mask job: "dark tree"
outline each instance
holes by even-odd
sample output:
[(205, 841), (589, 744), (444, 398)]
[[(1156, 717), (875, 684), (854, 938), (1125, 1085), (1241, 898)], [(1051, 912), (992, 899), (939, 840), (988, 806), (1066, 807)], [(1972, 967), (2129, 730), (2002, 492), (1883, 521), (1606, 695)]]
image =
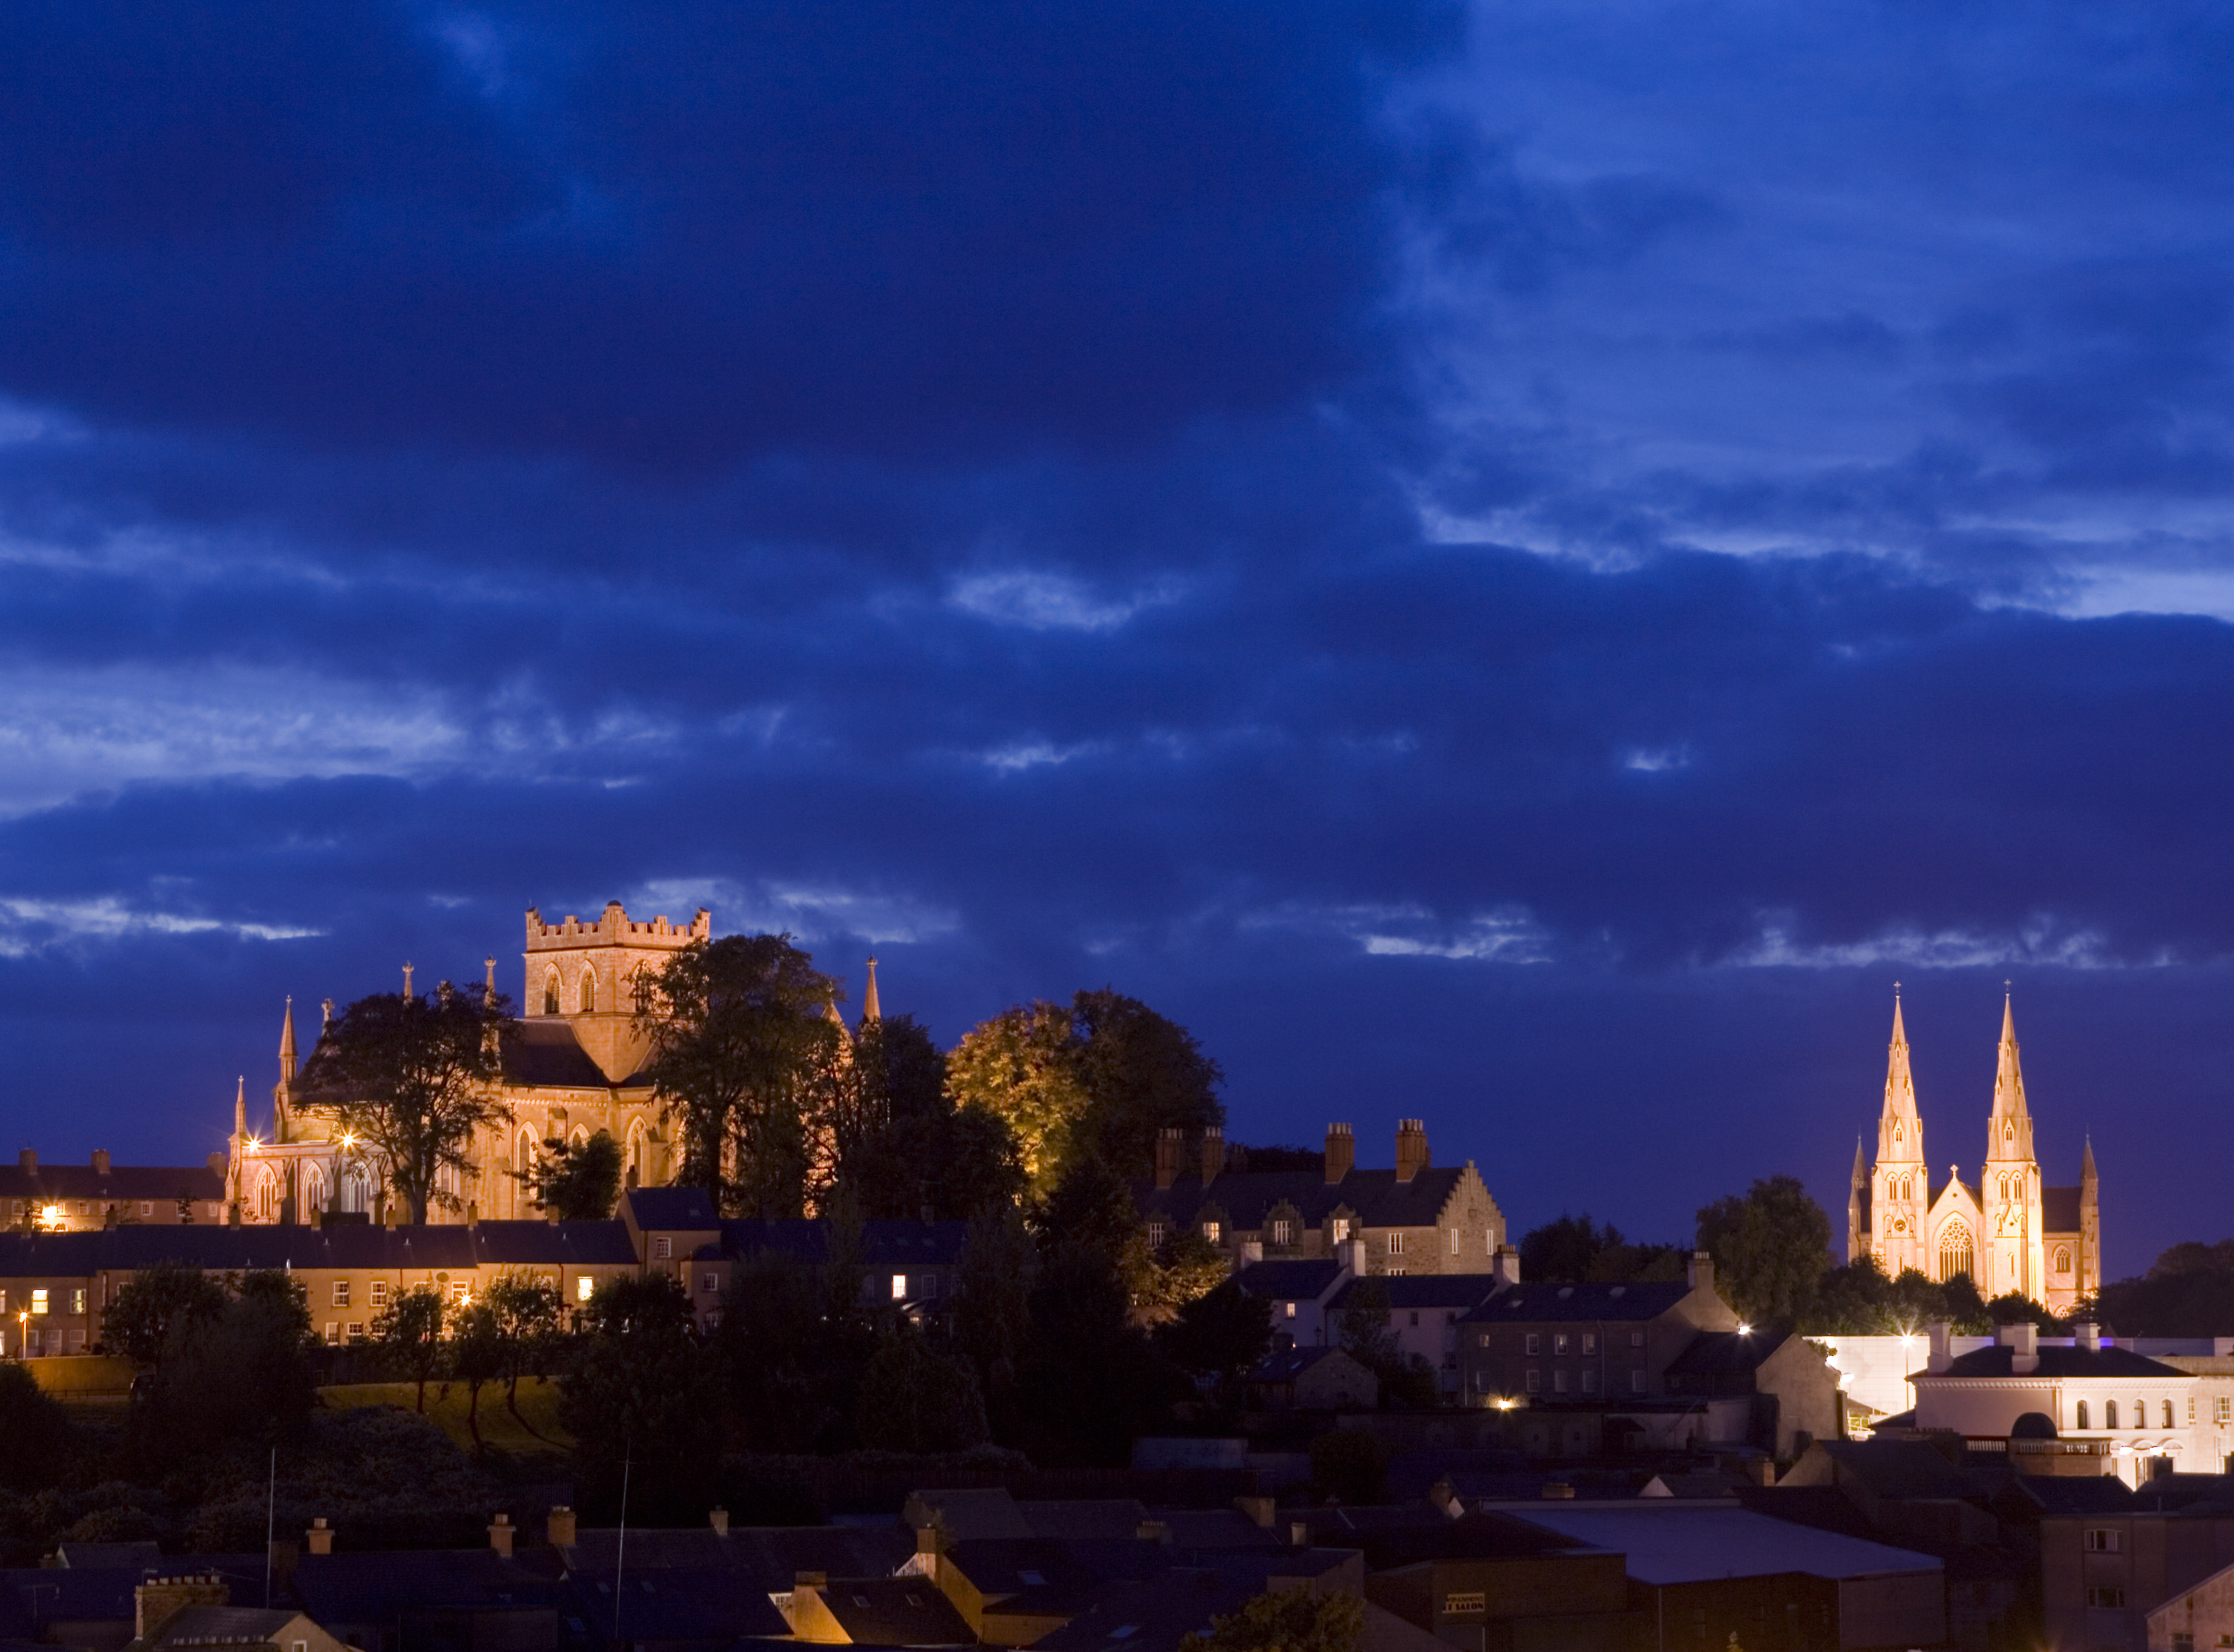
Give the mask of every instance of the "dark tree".
[(852, 1446), (862, 1374), (878, 1347), (877, 1329), (864, 1303), (859, 1269), (841, 1253), (848, 1242), (842, 1224), (834, 1224), (833, 1260), (820, 1266), (768, 1251), (750, 1258), (731, 1277), (715, 1343), (720, 1368), (728, 1385), (730, 1413), (738, 1438), (748, 1449), (781, 1453), (840, 1451)]
[(1150, 1174), (1157, 1134), (1164, 1127), (1178, 1127), (1194, 1136), (1224, 1122), (1225, 1111), (1216, 1094), (1224, 1077), (1217, 1061), (1204, 1054), (1191, 1033), (1140, 1001), (1107, 988), (1075, 994), (1071, 1009), (1079, 1034), (1078, 1069), (1088, 1100), (1076, 1134), (1077, 1145), (1125, 1176)]
[(160, 1459), (172, 1459), (236, 1440), (266, 1446), (300, 1437), (317, 1403), (311, 1322), (302, 1287), (281, 1270), (257, 1270), (234, 1278), (231, 1298), (215, 1319), (191, 1320), (183, 1334), (173, 1333), (169, 1354), (152, 1384), (140, 1418), (141, 1443)]
[(421, 1284), (400, 1292), (372, 1322), (373, 1341), (385, 1351), (391, 1367), (416, 1383), (416, 1411), (423, 1415), (426, 1383), (440, 1373), (445, 1356), (443, 1339), (449, 1308), (441, 1293), (432, 1285)]
[(850, 1142), (841, 1143), (839, 1179), (868, 1218), (912, 1218), (927, 1210), (937, 1218), (970, 1220), (983, 1211), (1012, 1206), (1022, 1198), (1026, 1184), (1020, 1148), (1005, 1120), (984, 1105), (957, 1106), (946, 1090), (946, 1061), (918, 1022), (903, 1016), (867, 1022), (857, 1041), (854, 1065), (861, 1124)]
[(1790, 1328), (1807, 1314), (1824, 1275), (1832, 1266), (1829, 1220), (1795, 1177), (1780, 1176), (1757, 1180), (1745, 1196), (1727, 1196), (1698, 1212), (1698, 1246), (1714, 1256), (1718, 1293), (1745, 1319), (1760, 1325)]
[(18, 1492), (40, 1492), (56, 1484), (66, 1456), (69, 1440), (68, 1414), (59, 1401), (44, 1393), (23, 1361), (0, 1363), (0, 1485)]
[(167, 1260), (137, 1270), (115, 1295), (101, 1317), (104, 1345), (145, 1369), (156, 1370), (190, 1330), (214, 1321), (223, 1313), (228, 1298), (225, 1288), (197, 1267)]
[(1244, 1291), (1237, 1280), (1230, 1279), (1179, 1309), (1176, 1318), (1159, 1329), (1159, 1340), (1167, 1354), (1185, 1370), (1217, 1378), (1229, 1385), (1241, 1379), (1270, 1352), (1275, 1335), (1270, 1302)]
[(845, 1034), (830, 1012), (842, 989), (785, 935), (760, 935), (695, 942), (670, 958), (637, 1013), (653, 1048), (646, 1069), (657, 1095), (678, 1126), (684, 1156), (680, 1179), (705, 1189), (717, 1208), (782, 1218), (800, 1214), (808, 1189), (813, 1127), (829, 1105), (828, 1087), (839, 1071)]
[(1171, 1405), (1191, 1392), (1191, 1384), (1132, 1322), (1130, 1296), (1116, 1271), (1105, 1258), (1081, 1250), (1060, 1253), (1043, 1269), (1029, 1296), (1029, 1330), (1016, 1390), (1017, 1444), (1042, 1466), (1118, 1466), (1128, 1459), (1132, 1440), (1168, 1425)]
[(859, 1440), (867, 1448), (915, 1453), (959, 1452), (984, 1443), (989, 1437), (985, 1409), (973, 1367), (965, 1360), (937, 1348), (917, 1328), (902, 1321), (882, 1338), (862, 1374), (857, 1402)]
[(519, 1411), (516, 1396), (521, 1377), (539, 1370), (559, 1335), (562, 1307), (558, 1288), (537, 1276), (506, 1270), (488, 1284), (477, 1305), (487, 1309), (496, 1340), (497, 1375), (506, 1383), (506, 1408), (526, 1433), (537, 1433)]
[(1139, 1219), (1127, 1182), (1102, 1160), (1088, 1158), (1077, 1160), (1034, 1213), (1033, 1221), (1043, 1252), (1049, 1259), (1073, 1253), (1101, 1259), (1121, 1272), (1128, 1268), (1135, 1245), (1146, 1251)]
[(610, 1133), (602, 1129), (580, 1143), (569, 1143), (554, 1137), (544, 1141), (532, 1166), (510, 1173), (527, 1189), (537, 1210), (554, 1213), (563, 1221), (603, 1220), (611, 1216), (623, 1179), (623, 1151)]
[(1030, 1286), (1035, 1261), (1035, 1247), (1018, 1212), (1012, 1210), (982, 1213), (971, 1221), (952, 1308), (952, 1325), (957, 1348), (973, 1363), (996, 1438), (1013, 1438), (1016, 1393), (1025, 1348)]
[(630, 1518), (680, 1524), (687, 1513), (702, 1518), (718, 1461), (711, 1363), (694, 1338), (691, 1303), (683, 1285), (668, 1275), (610, 1278), (597, 1290), (586, 1312), (589, 1330), (563, 1382), (559, 1421), (578, 1440), (574, 1460), (577, 1476), (599, 1506), (617, 1508), (624, 1467), (630, 1484)]
[(1189, 1634), (1181, 1640), (1179, 1652), (1356, 1652), (1363, 1635), (1363, 1600), (1359, 1595), (1336, 1590), (1320, 1594), (1305, 1585), (1277, 1591), (1269, 1590), (1249, 1598), (1235, 1614), (1213, 1618), (1208, 1636)]
[(2234, 1239), (2212, 1244), (2185, 1241), (2161, 1253), (2146, 1275), (2106, 1284), (2091, 1304), (2082, 1303), (2073, 1317), (2096, 1319), (2122, 1336), (2198, 1336), (2221, 1334), (2234, 1322)]
[(498, 1316), (485, 1297), (466, 1303), (454, 1316), (449, 1355), (450, 1368), (454, 1377), (466, 1388), (468, 1402), (468, 1428), (477, 1455), (485, 1449), (478, 1427), (478, 1401), (480, 1390), (502, 1374), (504, 1357), (504, 1331)]
[(460, 989), (445, 981), (432, 996), (375, 995), (354, 1002), (327, 1027), (304, 1071), (311, 1109), (331, 1120), (337, 1134), (358, 1140), (385, 1168), (386, 1179), (416, 1224), (425, 1222), (430, 1205), (456, 1209), (463, 1202), (441, 1185), (445, 1172), (465, 1180), (476, 1170), (467, 1152), (477, 1130), (503, 1123), (507, 1115), (493, 1093), (502, 1070), (501, 1044), (517, 1035), (508, 998), (482, 984)]
[(1532, 1282), (1577, 1283), (1591, 1280), (1592, 1268), (1602, 1251), (1623, 1242), (1618, 1230), (1610, 1225), (1600, 1229), (1587, 1212), (1578, 1217), (1564, 1214), (1526, 1233), (1519, 1243), (1521, 1278)]

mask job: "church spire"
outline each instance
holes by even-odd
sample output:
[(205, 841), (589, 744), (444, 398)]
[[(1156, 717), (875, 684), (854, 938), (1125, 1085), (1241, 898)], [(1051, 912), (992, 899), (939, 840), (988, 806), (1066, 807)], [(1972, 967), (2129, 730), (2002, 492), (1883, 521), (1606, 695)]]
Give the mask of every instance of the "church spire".
[(2082, 1163), (2082, 1189), (2094, 1188), (2098, 1183), (2098, 1174), (2089, 1134), (2086, 1139)]
[(291, 995), (286, 999), (278, 1054), (281, 1083), (291, 1084), (297, 1071), (297, 1052), (295, 1029), (291, 1011)]
[(880, 1021), (880, 1007), (876, 974), (878, 961), (872, 955), (866, 961), (866, 983), (864, 991), (860, 1021), (864, 1028), (870, 1022)]
[(237, 1141), (245, 1141), (247, 1137), (247, 1131), (245, 1092), (245, 1075), (241, 1075), (237, 1081), (235, 1121), (235, 1137)]
[(2005, 991), (2004, 1016), (2001, 1035), (1987, 1156), (1989, 1160), (2032, 1160), (2032, 1124), (2027, 1108), (2010, 996)]
[(1917, 1108), (1908, 1042), (1906, 1039), (1897, 985), (1896, 997), (1881, 1120), (1878, 1156), (1879, 1163), (1923, 1164), (1922, 1126)]

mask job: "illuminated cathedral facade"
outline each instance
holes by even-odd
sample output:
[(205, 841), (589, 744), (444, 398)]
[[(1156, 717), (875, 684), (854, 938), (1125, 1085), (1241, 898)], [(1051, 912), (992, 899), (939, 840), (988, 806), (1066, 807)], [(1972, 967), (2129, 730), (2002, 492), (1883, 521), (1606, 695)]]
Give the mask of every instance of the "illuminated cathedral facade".
[(1926, 1158), (1908, 1047), (1897, 996), (1875, 1166), (1865, 1170), (1864, 1146), (1858, 1141), (1850, 1183), (1848, 1261), (1872, 1255), (1889, 1277), (1912, 1269), (1939, 1283), (1967, 1274), (1985, 1299), (2017, 1292), (2062, 1315), (2100, 1290), (2102, 1281), (2097, 1172), (2090, 1139), (2086, 1147), (2078, 1185), (2045, 1186), (2035, 1147), (2010, 1003), (2006, 1000), (1984, 1161), (1975, 1182), (1963, 1181), (1956, 1166), (1935, 1184)]

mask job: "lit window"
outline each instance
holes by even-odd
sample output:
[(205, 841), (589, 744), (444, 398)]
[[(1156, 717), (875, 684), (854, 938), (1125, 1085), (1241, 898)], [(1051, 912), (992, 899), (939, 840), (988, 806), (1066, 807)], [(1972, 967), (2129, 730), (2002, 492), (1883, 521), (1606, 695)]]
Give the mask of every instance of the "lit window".
[(1392, 1232), (1388, 1235), (1387, 1243), (1387, 1251), (1390, 1256), (1404, 1254), (1404, 1235), (1401, 1232)]
[(389, 1285), (385, 1280), (376, 1279), (370, 1282), (369, 1290), (370, 1306), (376, 1309), (383, 1309), (388, 1305), (389, 1295)]
[(1553, 1340), (1553, 1351), (1555, 1355), (1563, 1355), (1569, 1352), (1570, 1339), (1567, 1334), (1555, 1334)]
[(1271, 1222), (1271, 1240), (1275, 1245), (1285, 1246), (1294, 1243), (1294, 1224), (1287, 1218), (1279, 1218)]
[(1214, 1221), (1205, 1221), (1201, 1225), (1202, 1237), (1209, 1243), (1214, 1245), (1219, 1243), (1222, 1229), (1220, 1223)]
[(1593, 1333), (1583, 1333), (1581, 1336), (1581, 1351), (1584, 1355), (1594, 1355), (1597, 1351), (1597, 1335)]
[(895, 1274), (891, 1276), (890, 1293), (892, 1299), (897, 1301), (905, 1299), (906, 1296), (906, 1276), (903, 1274)]
[(344, 1308), (350, 1305), (350, 1282), (345, 1277), (335, 1279), (332, 1283), (332, 1292), (331, 1307)]
[(1292, 1301), (1283, 1303), (1284, 1316), (1290, 1319), (1297, 1317), (1297, 1304)]
[(1332, 1219), (1332, 1237), (1335, 1242), (1339, 1243), (1346, 1241), (1349, 1237), (1350, 1229), (1350, 1222), (1349, 1218), (1336, 1218)]
[(591, 1300), (592, 1295), (593, 1281), (590, 1276), (585, 1274), (577, 1277), (577, 1297), (579, 1302), (586, 1303)]
[(672, 1241), (670, 1237), (662, 1236), (655, 1238), (653, 1242), (653, 1255), (656, 1259), (670, 1259), (672, 1256)]
[(46, 1315), (49, 1311), (49, 1291), (42, 1288), (36, 1288), (31, 1294), (31, 1313), (36, 1316)]
[(73, 1289), (71, 1314), (82, 1316), (86, 1312), (87, 1293), (83, 1287)]
[(1147, 1225), (1148, 1242), (1151, 1249), (1160, 1250), (1166, 1242), (1166, 1224), (1160, 1221), (1151, 1221)]

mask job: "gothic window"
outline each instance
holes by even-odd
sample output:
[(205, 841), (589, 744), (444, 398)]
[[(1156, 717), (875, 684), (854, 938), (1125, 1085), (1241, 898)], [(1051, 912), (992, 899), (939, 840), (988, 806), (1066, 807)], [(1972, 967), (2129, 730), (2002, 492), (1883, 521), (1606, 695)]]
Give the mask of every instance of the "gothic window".
[(652, 984), (650, 971), (640, 966), (631, 975), (632, 1007), (638, 1013), (643, 1013), (650, 1008)]
[(559, 990), (559, 976), (557, 970), (553, 968), (547, 972), (544, 996), (544, 1015), (555, 1015), (560, 1014)]
[(267, 1166), (263, 1170), (258, 1180), (256, 1204), (258, 1220), (267, 1223), (278, 1220), (280, 1203), (279, 1180), (277, 1172)]
[(305, 1165), (302, 1185), (303, 1210), (297, 1215), (306, 1220), (311, 1213), (323, 1211), (326, 1202), (326, 1191), (323, 1173), (317, 1165)]
[(1900, 1142), (1903, 1139), (1902, 1127), (1899, 1124), (1896, 1123), (1892, 1136), (1892, 1139), (1897, 1143)]
[(2005, 1122), (2004, 1126), (2003, 1135), (2005, 1142), (2014, 1142), (2014, 1123)]
[(1943, 1283), (1958, 1275), (1973, 1275), (1974, 1257), (1971, 1237), (1965, 1224), (1958, 1219), (1950, 1222), (1941, 1232), (1939, 1245), (1939, 1278)]
[(2087, 1430), (2090, 1427), (2088, 1402), (2082, 1400), (2076, 1402), (2075, 1412), (2075, 1427), (2080, 1430)]
[(2071, 1270), (2071, 1259), (2069, 1249), (2065, 1246), (2058, 1246), (2054, 1254), (2054, 1269), (2058, 1275), (2067, 1275)]
[(2115, 1400), (2105, 1401), (2105, 1429), (2116, 1429), (2119, 1426), (2119, 1409)]
[(596, 1007), (596, 977), (592, 971), (585, 970), (581, 979), (579, 1012), (585, 1014), (594, 1013)]

